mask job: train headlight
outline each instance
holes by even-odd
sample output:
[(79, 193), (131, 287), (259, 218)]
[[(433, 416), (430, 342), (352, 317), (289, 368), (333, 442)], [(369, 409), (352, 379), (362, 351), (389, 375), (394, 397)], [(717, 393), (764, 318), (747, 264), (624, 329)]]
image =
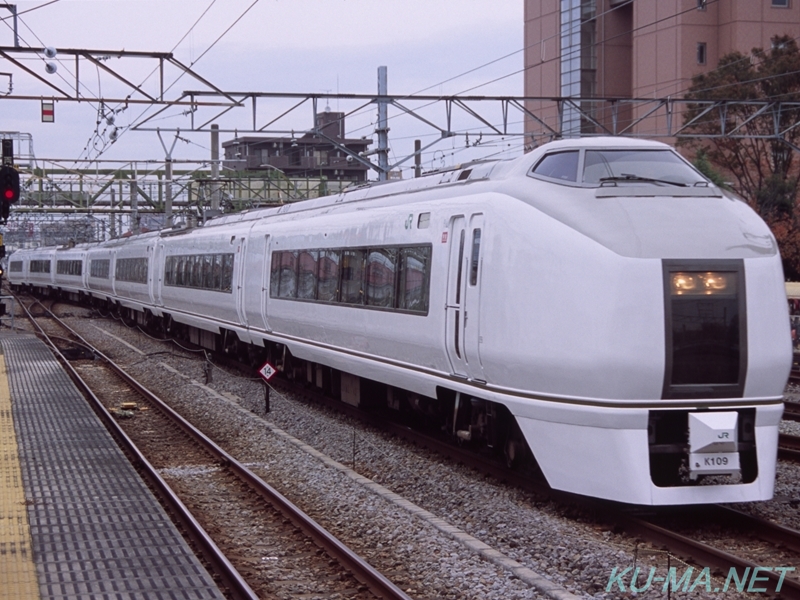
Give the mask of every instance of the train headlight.
[(721, 272), (675, 272), (671, 274), (671, 293), (673, 296), (692, 295), (714, 295), (723, 294), (728, 295), (736, 293), (736, 280), (735, 273)]
[(672, 295), (681, 295), (690, 293), (694, 293), (697, 287), (697, 283), (694, 274), (684, 273), (674, 273), (672, 276)]

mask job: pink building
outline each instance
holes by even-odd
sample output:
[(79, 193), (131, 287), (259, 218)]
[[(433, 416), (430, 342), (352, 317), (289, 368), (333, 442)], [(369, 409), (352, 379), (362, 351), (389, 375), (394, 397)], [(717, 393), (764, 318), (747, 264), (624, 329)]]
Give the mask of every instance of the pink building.
[[(566, 104), (560, 112), (555, 102), (530, 102), (527, 107), (554, 129), (560, 121), (565, 136), (598, 130), (578, 109), (591, 113), (599, 122), (608, 123), (612, 113), (610, 103), (588, 102), (588, 98), (663, 98), (680, 96), (689, 88), (693, 75), (714, 69), (722, 56), (735, 50), (747, 54), (755, 47), (769, 48), (772, 36), (785, 34), (800, 38), (800, 0), (525, 0), (525, 96), (582, 98), (573, 105)], [(529, 119), (527, 132), (546, 135), (548, 128)], [(618, 120), (630, 119), (631, 107), (616, 112)]]

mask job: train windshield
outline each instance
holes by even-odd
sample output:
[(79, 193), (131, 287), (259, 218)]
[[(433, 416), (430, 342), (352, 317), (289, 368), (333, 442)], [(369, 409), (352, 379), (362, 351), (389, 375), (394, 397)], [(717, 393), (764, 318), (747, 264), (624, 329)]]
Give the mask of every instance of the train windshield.
[(688, 187), (709, 185), (709, 181), (676, 153), (669, 149), (658, 149), (646, 150), (638, 149), (604, 149), (562, 150), (545, 155), (532, 169), (531, 175), (569, 185), (603, 186), (646, 185)]
[(668, 185), (685, 187), (708, 183), (704, 177), (672, 151), (668, 150), (586, 150), (583, 169), (583, 184), (615, 185), (626, 183)]

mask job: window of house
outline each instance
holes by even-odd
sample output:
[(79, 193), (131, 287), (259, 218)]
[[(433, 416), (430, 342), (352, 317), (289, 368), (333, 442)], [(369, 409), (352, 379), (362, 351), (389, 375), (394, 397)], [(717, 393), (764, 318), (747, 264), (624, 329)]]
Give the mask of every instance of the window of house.
[(775, 7), (785, 8), (789, 8), (789, 0), (772, 0), (772, 6)]
[(699, 42), (697, 45), (697, 64), (705, 65), (707, 61), (707, 46), (705, 42)]

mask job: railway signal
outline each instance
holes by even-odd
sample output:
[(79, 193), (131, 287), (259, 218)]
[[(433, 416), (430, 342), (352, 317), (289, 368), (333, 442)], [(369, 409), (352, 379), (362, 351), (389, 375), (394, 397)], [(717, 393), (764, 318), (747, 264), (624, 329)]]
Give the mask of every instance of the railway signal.
[(10, 205), (17, 202), (20, 196), (20, 182), (19, 173), (13, 166), (7, 165), (3, 165), (0, 169), (0, 218), (3, 222), (7, 222), (9, 215)]

